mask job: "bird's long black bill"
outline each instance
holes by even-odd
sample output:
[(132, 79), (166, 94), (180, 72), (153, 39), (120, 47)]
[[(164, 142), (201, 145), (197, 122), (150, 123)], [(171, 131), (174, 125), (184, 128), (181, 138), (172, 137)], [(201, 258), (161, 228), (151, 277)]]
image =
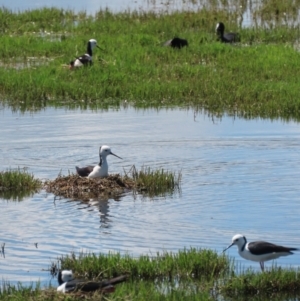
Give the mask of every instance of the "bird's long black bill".
[(122, 158), (111, 152), (110, 154), (115, 156), (121, 159), (122, 159)]
[(104, 52), (105, 52), (105, 50), (99, 46), (97, 45), (95, 46), (98, 48)]
[(224, 249), (222, 253), (223, 253), (235, 244), (232, 244), (230, 245), (226, 248)]

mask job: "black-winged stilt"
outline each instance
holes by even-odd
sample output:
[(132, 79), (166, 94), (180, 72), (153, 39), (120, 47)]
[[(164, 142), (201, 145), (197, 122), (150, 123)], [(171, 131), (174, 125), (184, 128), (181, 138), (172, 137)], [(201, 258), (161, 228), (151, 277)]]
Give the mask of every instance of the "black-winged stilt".
[(216, 24), (216, 33), (220, 41), (224, 43), (230, 43), (239, 42), (240, 40), (239, 34), (237, 33), (230, 32), (228, 33), (224, 33), (225, 29), (225, 27), (224, 23), (220, 22)]
[(104, 293), (114, 292), (115, 289), (113, 285), (126, 281), (127, 276), (123, 275), (108, 280), (96, 281), (90, 281), (82, 279), (75, 279), (71, 270), (62, 270), (64, 271), (59, 271), (58, 276), (58, 281), (59, 285), (57, 289), (58, 292), (66, 293), (71, 292), (77, 291), (88, 292), (93, 292), (99, 290)]
[(102, 49), (97, 45), (97, 41), (94, 39), (90, 39), (87, 44), (87, 50), (86, 54), (84, 54), (76, 58), (75, 60), (71, 61), (69, 65), (70, 69), (71, 69), (84, 66), (92, 65), (92, 60), (93, 50), (96, 46), (97, 47), (100, 49)]
[(224, 252), (232, 246), (235, 245), (238, 247), (238, 251), (239, 255), (245, 259), (261, 263), (260, 264), (261, 270), (264, 271), (264, 262), (270, 260), (276, 259), (282, 256), (286, 256), (294, 254), (294, 253), (290, 251), (294, 251), (299, 250), (296, 248), (286, 247), (278, 245), (264, 241), (257, 241), (248, 243), (245, 236), (239, 234), (235, 234), (232, 239), (232, 243), (222, 252)]
[(92, 178), (107, 177), (108, 175), (108, 168), (107, 157), (108, 155), (112, 155), (122, 159), (122, 158), (113, 153), (112, 152), (110, 147), (106, 145), (104, 145), (99, 147), (99, 156), (100, 160), (98, 165), (94, 166), (89, 166), (80, 168), (76, 166), (76, 170), (78, 175), (85, 177)]

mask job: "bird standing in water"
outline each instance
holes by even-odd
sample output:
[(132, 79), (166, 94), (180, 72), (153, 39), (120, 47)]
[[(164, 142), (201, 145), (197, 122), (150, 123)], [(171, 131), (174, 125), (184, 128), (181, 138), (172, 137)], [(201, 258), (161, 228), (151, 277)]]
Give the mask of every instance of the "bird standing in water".
[(296, 248), (286, 247), (278, 245), (263, 241), (257, 241), (248, 243), (245, 236), (239, 234), (235, 234), (232, 239), (232, 243), (222, 252), (224, 252), (232, 246), (235, 245), (238, 247), (238, 251), (239, 255), (245, 259), (258, 262), (260, 263), (261, 270), (264, 271), (264, 261), (272, 260), (284, 256), (292, 255), (294, 251), (299, 250)]

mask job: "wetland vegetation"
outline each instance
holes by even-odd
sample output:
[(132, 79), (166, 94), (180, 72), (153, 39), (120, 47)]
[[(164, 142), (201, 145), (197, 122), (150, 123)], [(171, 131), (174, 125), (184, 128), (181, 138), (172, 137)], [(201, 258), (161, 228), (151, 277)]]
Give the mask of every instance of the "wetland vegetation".
[[(257, 10), (253, 13), (254, 25), (246, 28), (240, 26), (240, 9), (244, 2), (226, 11), (220, 6), (214, 7), (208, 6), (197, 11), (180, 12), (176, 11), (166, 14), (156, 14), (152, 12), (127, 12), (114, 14), (107, 10), (98, 11), (93, 18), (84, 12), (76, 13), (66, 10), (51, 8), (15, 13), (5, 8), (0, 8), (0, 92), (2, 104), (21, 111), (38, 110), (50, 106), (105, 108), (130, 104), (137, 107), (189, 106), (196, 110), (204, 109), (219, 115), (227, 113), (248, 118), (258, 117), (269, 118), (300, 119), (299, 80), (299, 25), (294, 23), (299, 17), (294, 8), (297, 4), (286, 5), (284, 1), (271, 0), (257, 6)], [(123, 273), (131, 274), (131, 281), (121, 285), (109, 299), (146, 300), (215, 300), (214, 292), (230, 297), (282, 292), (299, 292), (299, 269), (282, 269), (276, 267), (264, 273), (249, 271), (236, 274), (231, 261), (226, 257), (210, 250), (197, 250), (192, 248), (175, 253), (156, 254), (152, 257), (147, 255), (134, 258), (117, 254), (100, 255), (90, 254), (77, 256), (73, 254), (59, 259), (61, 267), (73, 269), (77, 274), (92, 278), (101, 275), (107, 277)], [(55, 290), (43, 290), (19, 286), (15, 287), (5, 283), (0, 289), (0, 300), (80, 300), (82, 296), (64, 296), (56, 294)], [(147, 185), (156, 188), (150, 194), (163, 193), (159, 185), (153, 184), (153, 178), (170, 179), (165, 186), (172, 191), (179, 187), (181, 176), (147, 169), (132, 171), (131, 178), (140, 191), (147, 191)], [(35, 190), (41, 188), (41, 182), (22, 170), (0, 173), (1, 193), (6, 190), (25, 187)], [(73, 72), (62, 66), (84, 52), (89, 38), (95, 38), (104, 51), (96, 50), (94, 54), (94, 66)], [(217, 42), (214, 30), (217, 21), (224, 21), (228, 30), (238, 31), (241, 37), (241, 44), (227, 45)], [(179, 50), (161, 46), (165, 41), (177, 35), (189, 41), (189, 46)], [(78, 180), (69, 175), (64, 178), (65, 182)], [(91, 300), (100, 298), (96, 294)]]
[(181, 179), (181, 172), (177, 173), (168, 171), (161, 169), (153, 170), (149, 167), (142, 167), (141, 170), (137, 170), (134, 165), (124, 176), (118, 174), (110, 175), (105, 178), (87, 178), (72, 174), (67, 176), (63, 176), (59, 175), (56, 179), (46, 181), (44, 185), (47, 191), (59, 196), (69, 198), (85, 200), (91, 198), (110, 195), (120, 195), (126, 192), (132, 191), (135, 193), (139, 193), (145, 196), (153, 197), (158, 195), (162, 196), (180, 191)]
[(0, 197), (6, 199), (22, 200), (24, 197), (29, 196), (36, 192), (42, 187), (42, 181), (34, 177), (34, 175), (30, 174), (24, 169), (17, 168), (19, 169), (9, 169), (5, 171), (0, 172)]
[[(293, 9), (298, 4), (292, 4), (290, 9), (278, 1), (271, 0), (273, 7), (268, 11), (266, 6), (257, 6), (253, 14), (253, 26), (240, 28), (241, 10), (246, 4), (242, 0), (239, 6), (233, 5), (231, 10), (224, 10), (221, 5), (215, 7), (211, 5), (195, 11), (175, 11), (167, 13), (140, 12), (132, 11), (114, 14), (107, 10), (99, 10), (93, 17), (84, 12), (76, 13), (72, 11), (49, 8), (15, 13), (4, 8), (0, 8), (0, 60), (2, 67), (0, 71), (0, 86), (1, 102), (14, 109), (27, 110), (38, 110), (48, 106), (54, 106), (103, 108), (131, 105), (138, 107), (187, 106), (196, 110), (204, 109), (219, 115), (226, 113), (250, 118), (259, 116), (266, 118), (287, 118), (299, 119), (300, 105), (298, 89), (300, 82), (298, 63), (299, 59), (298, 45), (299, 27), (293, 20), (298, 16)], [(94, 37), (104, 50), (96, 49), (94, 53), (94, 65), (90, 68), (83, 68), (74, 72), (62, 66), (85, 52), (87, 40)], [(218, 21), (223, 21), (228, 31), (238, 31), (241, 37), (241, 43), (233, 45), (222, 44), (216, 41), (215, 26)], [(163, 43), (176, 35), (188, 40), (189, 46), (182, 49), (163, 47)], [(284, 22), (289, 17), (290, 22)]]

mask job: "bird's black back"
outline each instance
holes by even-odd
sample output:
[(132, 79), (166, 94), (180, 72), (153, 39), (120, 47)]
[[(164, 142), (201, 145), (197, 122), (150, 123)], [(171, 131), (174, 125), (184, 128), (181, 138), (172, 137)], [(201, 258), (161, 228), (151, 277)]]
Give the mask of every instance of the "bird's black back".
[(76, 166), (76, 171), (79, 176), (83, 177), (87, 177), (93, 170), (94, 166), (90, 166), (84, 167), (81, 168)]
[(248, 248), (252, 254), (256, 255), (260, 255), (272, 253), (276, 253), (287, 252), (291, 254), (294, 254), (290, 251), (295, 251), (299, 249), (295, 248), (292, 248), (276, 245), (268, 242), (262, 241), (258, 241), (254, 242), (250, 242), (248, 245)]

